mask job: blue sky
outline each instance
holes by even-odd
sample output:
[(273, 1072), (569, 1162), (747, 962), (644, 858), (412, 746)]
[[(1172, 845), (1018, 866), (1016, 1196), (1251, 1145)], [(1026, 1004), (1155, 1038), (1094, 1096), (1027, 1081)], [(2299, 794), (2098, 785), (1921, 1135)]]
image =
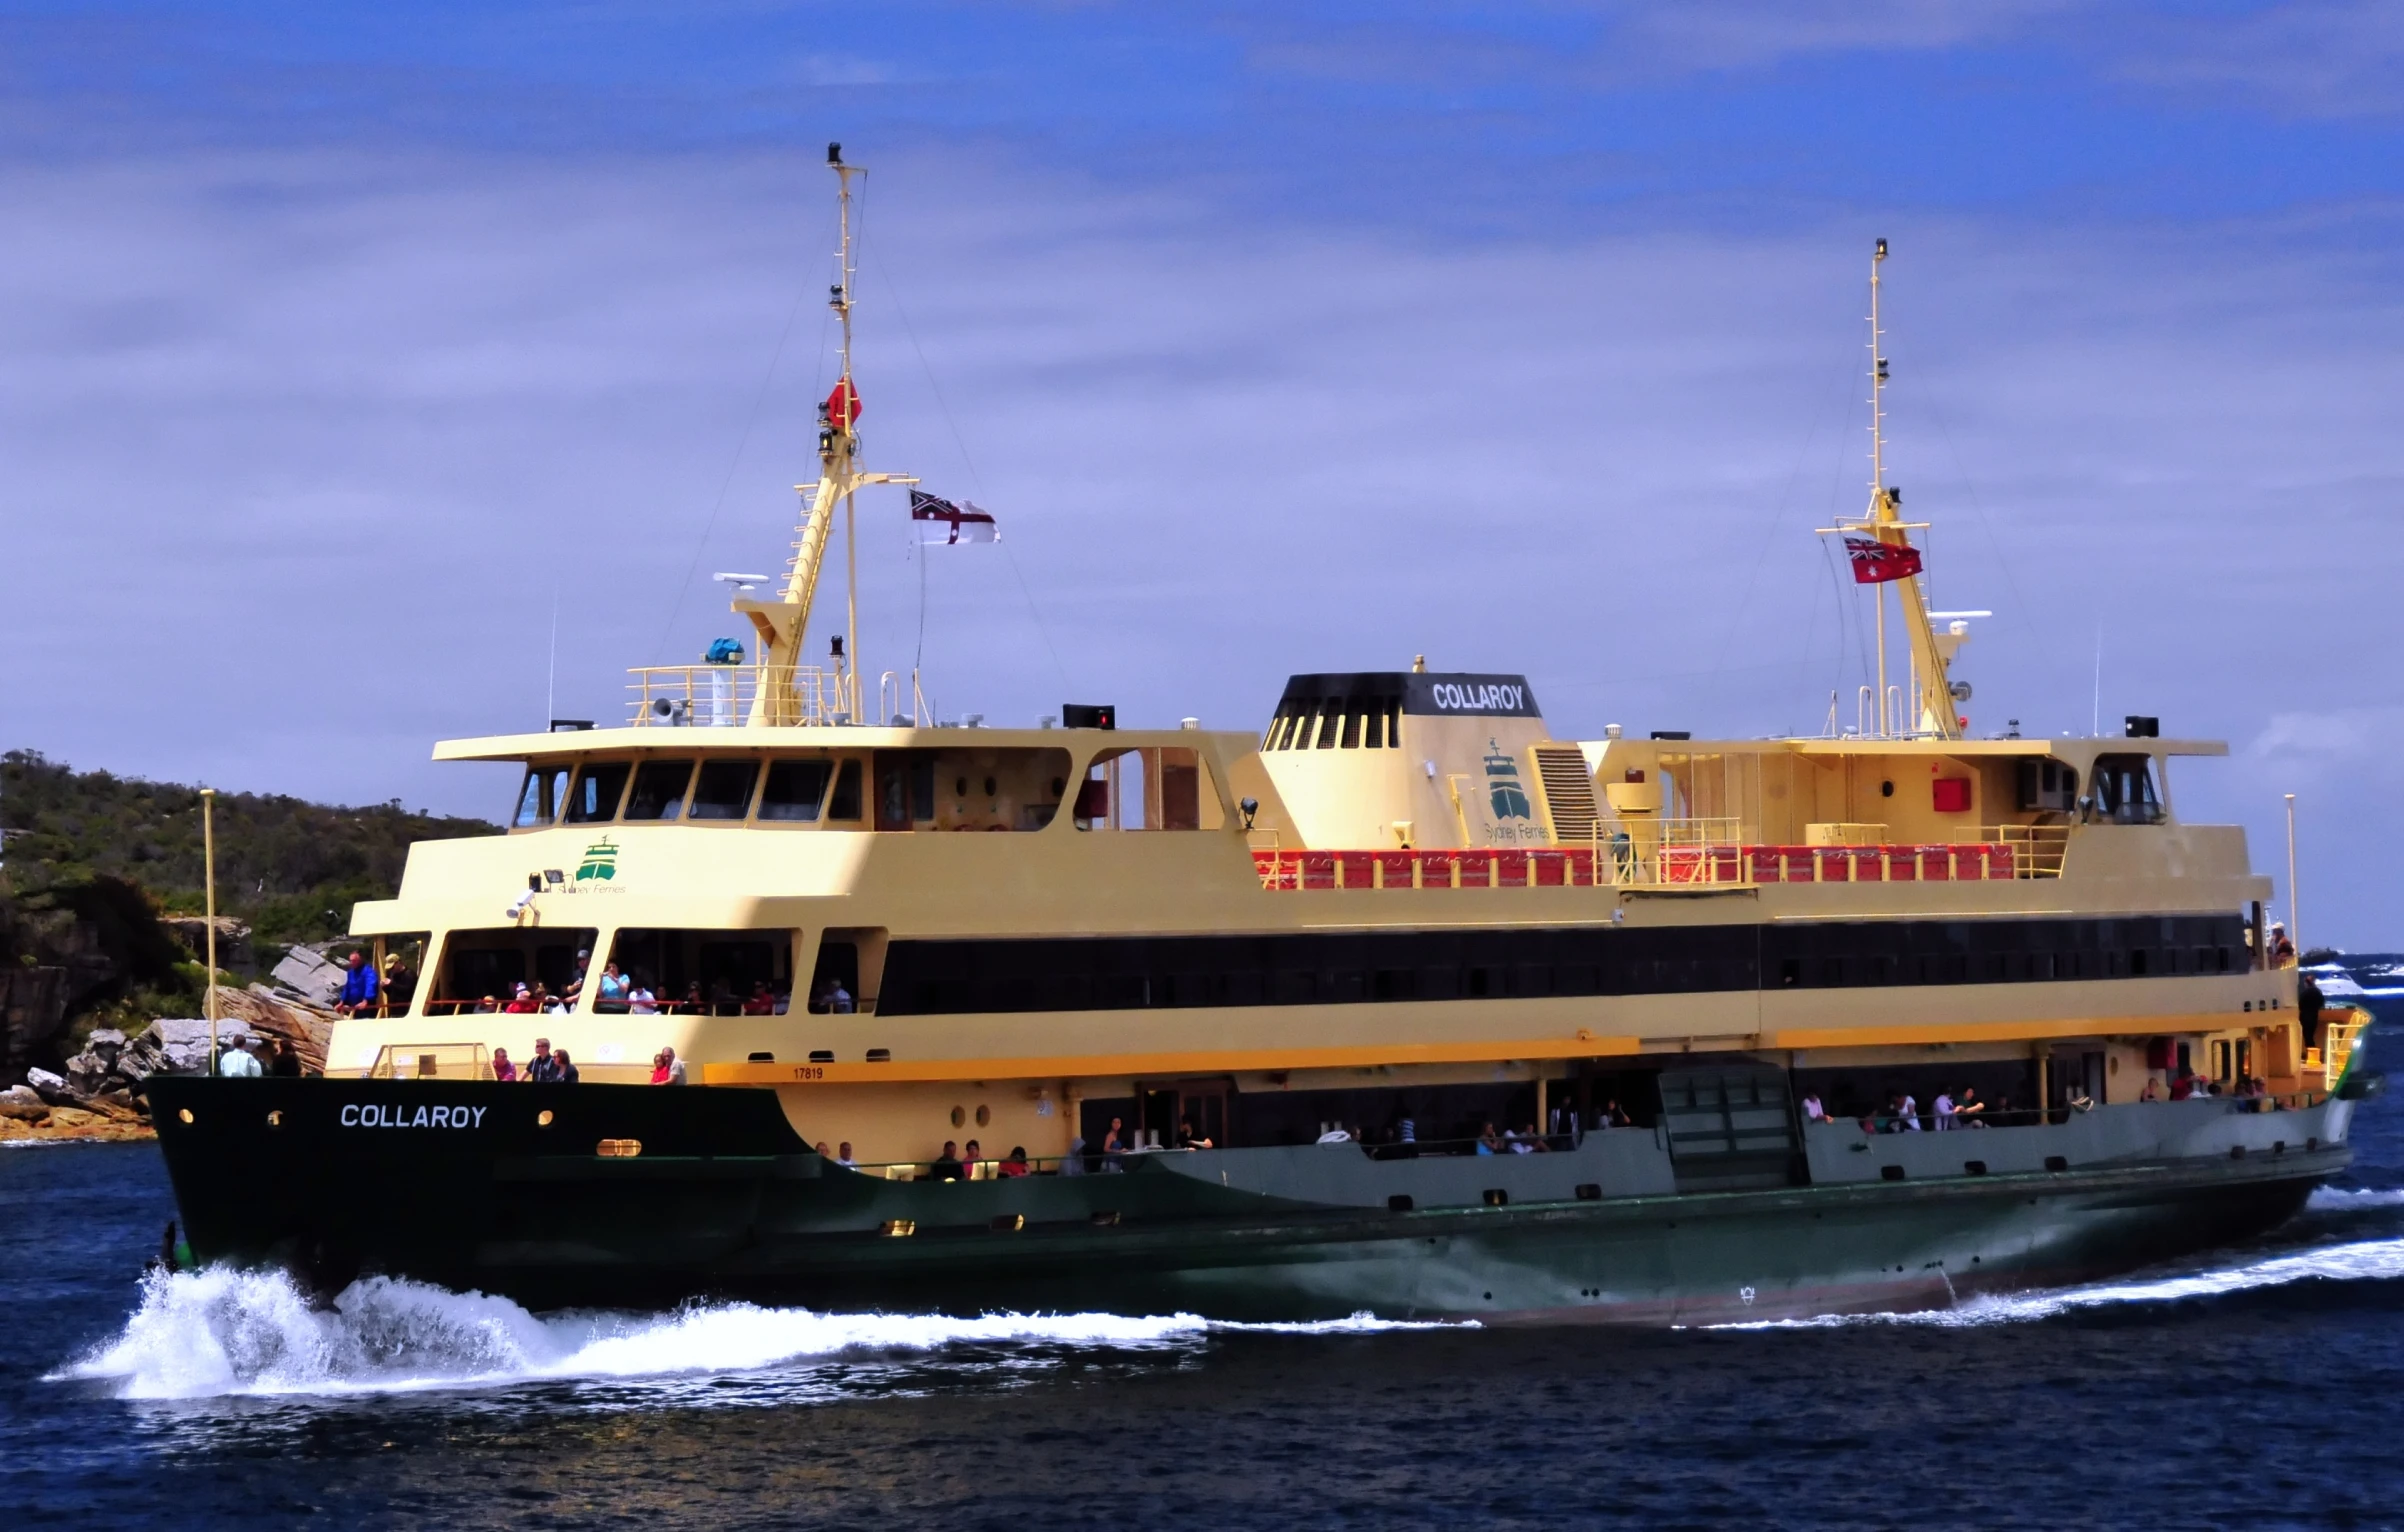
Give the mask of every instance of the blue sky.
[(0, 739), (141, 774), (495, 813), (504, 784), (425, 761), (427, 741), (567, 714), (608, 713), (623, 666), (683, 658), (729, 627), (706, 575), (779, 557), (825, 379), (826, 139), (870, 167), (861, 368), (870, 456), (994, 508), (1007, 545), (912, 563), (891, 506), (862, 538), (870, 668), (924, 661), (941, 711), (1029, 719), (1069, 697), (1118, 702), (1130, 720), (1258, 724), (1287, 672), (1408, 662), (1527, 671), (1556, 729), (1815, 730), (1863, 670), (1857, 610), (1810, 531), (1861, 499), (1862, 285), (1871, 238), (1888, 237), (1895, 473), (1929, 517), (1937, 601), (1996, 610), (1965, 657), (1976, 728), (2079, 729), (2136, 710), (2233, 747), (2180, 773), (2180, 809), (2249, 825), (2259, 866), (2279, 863), (2278, 793), (2304, 802), (2308, 932), (2361, 947), (2404, 938), (2404, 888), (2384, 869), (2404, 819), (2397, 603), (2404, 13), (2368, 4), (1738, 3), (1682, 5), (0, 6), (0, 511), (11, 573)]

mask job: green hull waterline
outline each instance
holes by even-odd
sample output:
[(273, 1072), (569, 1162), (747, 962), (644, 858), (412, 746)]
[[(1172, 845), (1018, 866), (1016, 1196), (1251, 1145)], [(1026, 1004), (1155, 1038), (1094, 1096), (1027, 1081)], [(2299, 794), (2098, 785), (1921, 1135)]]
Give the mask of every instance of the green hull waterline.
[[(2245, 1114), (2220, 1101), (2102, 1109), (2055, 1125), (1864, 1138), (1849, 1126), (1813, 1129), (1799, 1154), (1768, 1168), (1683, 1177), (1650, 1129), (1591, 1134), (1575, 1151), (1523, 1156), (1382, 1160), (1351, 1144), (1135, 1156), (1124, 1173), (965, 1182), (897, 1181), (844, 1169), (809, 1151), (768, 1091), (388, 1081), (157, 1079), (150, 1097), (189, 1241), (202, 1261), (287, 1267), (321, 1289), (377, 1273), (504, 1295), (531, 1306), (651, 1307), (690, 1298), (735, 1298), (835, 1310), (1188, 1312), (1225, 1319), (1472, 1318), (1490, 1322), (1708, 1323), (1945, 1306), (1975, 1293), (2098, 1277), (2250, 1237), (2294, 1215), (2315, 1185), (2346, 1167), (2347, 1100), (2293, 1112)], [(639, 1157), (596, 1155), (601, 1138), (639, 1139)]]

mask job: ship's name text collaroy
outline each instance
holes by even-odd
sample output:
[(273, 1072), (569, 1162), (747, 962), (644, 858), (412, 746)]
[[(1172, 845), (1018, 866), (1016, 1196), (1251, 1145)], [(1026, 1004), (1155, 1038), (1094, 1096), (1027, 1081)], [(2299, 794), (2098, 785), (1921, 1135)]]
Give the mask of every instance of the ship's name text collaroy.
[(418, 1105), (412, 1114), (410, 1107), (379, 1103), (360, 1104), (351, 1102), (340, 1109), (340, 1122), (343, 1127), (465, 1129), (479, 1126), (487, 1108), (481, 1106)]

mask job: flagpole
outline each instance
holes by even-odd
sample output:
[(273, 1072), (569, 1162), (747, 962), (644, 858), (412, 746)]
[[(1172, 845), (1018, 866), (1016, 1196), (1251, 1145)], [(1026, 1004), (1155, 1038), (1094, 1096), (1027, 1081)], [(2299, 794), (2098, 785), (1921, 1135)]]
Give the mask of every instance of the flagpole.
[(2289, 938), (2296, 948), (2299, 966), (2304, 949), (2300, 929), (2300, 907), (2296, 878), (2295, 793), (2284, 794), (2286, 815), (2289, 901), (2288, 910)]
[(209, 1072), (213, 1074), (218, 1070), (218, 1014), (215, 979), (216, 967), (216, 916), (213, 840), (213, 789), (204, 787), (201, 791), (204, 832), (205, 940), (204, 1014), (208, 1023), (210, 1043)]
[[(1882, 379), (1879, 357), (1880, 266), (1885, 256), (1885, 243), (1880, 239), (1875, 250), (1870, 278), (1870, 335), (1872, 403), (1872, 504), (1875, 509), (1883, 495)], [(1880, 737), (1890, 737), (1893, 731), (1889, 705), (1887, 672), (1888, 656), (1885, 603), (1887, 591), (1883, 582), (1875, 592), (1877, 671), (1877, 707)]]

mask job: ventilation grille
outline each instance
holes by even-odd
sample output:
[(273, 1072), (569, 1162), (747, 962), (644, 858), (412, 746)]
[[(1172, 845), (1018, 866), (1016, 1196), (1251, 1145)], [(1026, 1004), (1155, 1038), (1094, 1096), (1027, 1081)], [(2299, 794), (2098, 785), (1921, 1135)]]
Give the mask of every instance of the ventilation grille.
[(1575, 745), (1542, 745), (1534, 747), (1534, 757), (1557, 844), (1583, 844), (1592, 840), (1599, 817), (1592, 776), (1581, 749)]

